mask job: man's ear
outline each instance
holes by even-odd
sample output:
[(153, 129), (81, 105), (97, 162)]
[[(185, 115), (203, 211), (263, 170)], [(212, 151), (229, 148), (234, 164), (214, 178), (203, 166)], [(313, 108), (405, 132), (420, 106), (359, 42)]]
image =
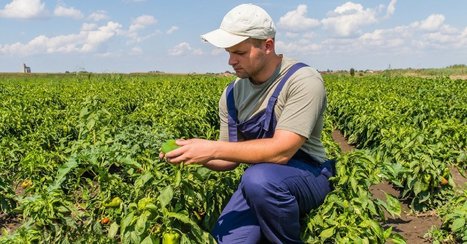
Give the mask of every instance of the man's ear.
[(273, 38), (269, 38), (267, 39), (266, 39), (264, 44), (265, 46), (266, 52), (269, 53), (274, 51), (274, 40)]

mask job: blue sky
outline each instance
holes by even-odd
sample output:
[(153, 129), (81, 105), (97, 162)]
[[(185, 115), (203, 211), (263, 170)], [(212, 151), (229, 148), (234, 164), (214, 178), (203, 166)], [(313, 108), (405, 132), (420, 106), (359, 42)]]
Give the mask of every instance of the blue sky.
[[(217, 28), (226, 12), (245, 1), (209, 0), (190, 1), (110, 0), (0, 0), (0, 72), (19, 72), (24, 62), (35, 72), (89, 71), (94, 72), (141, 72), (156, 71), (186, 73), (195, 73), (233, 71), (227, 64), (227, 53), (222, 49), (217, 49), (201, 40), (200, 35)], [(264, 8), (274, 20), (277, 28), (276, 41), (276, 51), (286, 56), (305, 62), (319, 70), (377, 69), (398, 68), (434, 68), (467, 63), (467, 0), (417, 0), (403, 1), (399, 0), (347, 1), (328, 0), (314, 1), (272, 1), (248, 1)]]

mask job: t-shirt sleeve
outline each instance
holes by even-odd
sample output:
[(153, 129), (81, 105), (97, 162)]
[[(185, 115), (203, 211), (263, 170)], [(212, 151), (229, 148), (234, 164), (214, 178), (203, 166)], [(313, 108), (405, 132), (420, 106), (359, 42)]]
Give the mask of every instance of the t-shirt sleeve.
[(277, 123), (276, 129), (281, 129), (293, 132), (305, 137), (309, 139), (319, 119), (323, 114), (326, 104), (326, 94), (323, 80), (320, 74), (312, 68), (307, 67), (299, 70), (287, 81), (289, 83), (284, 94), (281, 93), (281, 97), (283, 106), (282, 111)]
[(219, 140), (224, 141), (229, 141), (228, 122), (228, 112), (226, 98), (226, 90), (225, 88), (219, 100), (219, 113), (220, 123)]

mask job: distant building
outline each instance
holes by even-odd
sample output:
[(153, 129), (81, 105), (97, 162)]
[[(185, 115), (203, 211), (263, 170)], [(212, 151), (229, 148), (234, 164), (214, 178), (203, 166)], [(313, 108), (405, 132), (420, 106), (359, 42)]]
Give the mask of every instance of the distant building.
[(27, 66), (25, 66), (27, 65), (23, 63), (23, 73), (31, 73), (31, 68)]

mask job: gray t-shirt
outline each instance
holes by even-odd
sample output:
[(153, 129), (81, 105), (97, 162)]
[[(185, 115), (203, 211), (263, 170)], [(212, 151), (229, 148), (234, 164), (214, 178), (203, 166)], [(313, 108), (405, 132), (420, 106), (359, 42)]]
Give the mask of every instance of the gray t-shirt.
[[(327, 105), (326, 94), (323, 80), (319, 72), (310, 67), (303, 67), (298, 70), (288, 79), (279, 95), (274, 109), (275, 117), (277, 122), (276, 129), (286, 130), (300, 135), (308, 139), (300, 149), (308, 154), (318, 162), (324, 162), (326, 158), (324, 147), (320, 139), (323, 126), (323, 114)], [(283, 57), (281, 64), (269, 80), (259, 85), (255, 85), (247, 79), (238, 79), (235, 81), (234, 94), (235, 105), (237, 109), (239, 122), (245, 121), (266, 108), (269, 99), (279, 82), (288, 70), (297, 61)], [(226, 98), (226, 91), (225, 89), (219, 101), (219, 113), (221, 125), (220, 130), (220, 140), (225, 141), (229, 141), (228, 124), (228, 114)], [(239, 136), (239, 141), (244, 139)]]

